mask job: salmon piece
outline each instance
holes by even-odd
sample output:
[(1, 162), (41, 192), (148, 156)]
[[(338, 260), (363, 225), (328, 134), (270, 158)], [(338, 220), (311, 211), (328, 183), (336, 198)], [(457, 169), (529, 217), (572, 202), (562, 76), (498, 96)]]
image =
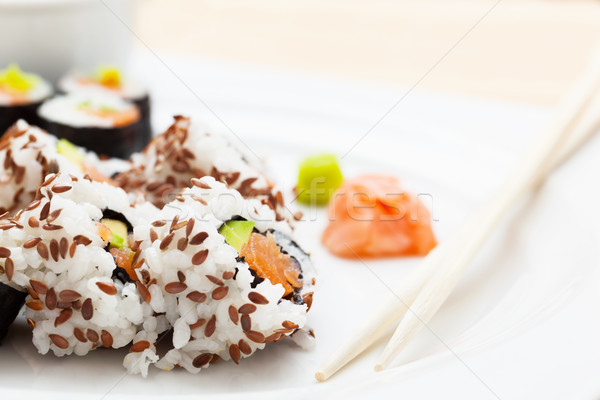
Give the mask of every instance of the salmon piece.
[(267, 236), (257, 233), (252, 233), (248, 242), (240, 251), (240, 256), (243, 256), (251, 269), (255, 271), (258, 276), (262, 278), (267, 279), (274, 285), (279, 284), (283, 286), (285, 291), (284, 296), (286, 296), (293, 292), (294, 288), (302, 288), (302, 279), (299, 278), (301, 270), (297, 261), (290, 256), (281, 252), (280, 248), (276, 243), (271, 233), (267, 233)]
[(119, 127), (126, 126), (138, 121), (140, 118), (140, 113), (137, 107), (133, 106), (127, 108), (123, 110), (108, 110), (100, 109), (84, 108), (83, 111), (88, 114), (102, 118), (109, 119), (112, 121), (114, 127)]
[(436, 246), (437, 242), (432, 229), (430, 212), (418, 198), (402, 189), (398, 179), (392, 176), (378, 175), (364, 175), (347, 181), (337, 190), (329, 207), (330, 222), (322, 235), (322, 243), (334, 255), (346, 258), (376, 258), (400, 256), (424, 256)]
[(125, 270), (128, 274), (134, 281), (138, 280), (136, 272), (132, 269), (132, 260), (136, 253), (127, 248), (122, 249), (124, 250), (119, 250), (115, 248), (111, 248), (110, 253), (113, 257), (117, 265)]

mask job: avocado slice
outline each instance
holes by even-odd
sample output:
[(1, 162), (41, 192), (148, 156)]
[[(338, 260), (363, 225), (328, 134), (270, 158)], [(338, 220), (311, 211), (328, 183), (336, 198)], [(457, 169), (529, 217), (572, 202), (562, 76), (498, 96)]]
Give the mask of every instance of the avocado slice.
[(117, 220), (105, 218), (101, 220), (102, 224), (109, 228), (112, 233), (112, 237), (109, 243), (111, 248), (116, 247), (114, 248), (120, 249), (123, 247), (128, 247), (128, 241), (127, 236), (128, 232), (127, 230), (127, 226), (124, 222)]
[(76, 165), (81, 169), (83, 169), (83, 157), (78, 148), (72, 143), (65, 139), (60, 139), (57, 144), (57, 152), (62, 155), (66, 158), (71, 162)]
[(219, 232), (224, 238), (227, 244), (231, 246), (236, 249), (236, 251), (240, 252), (242, 248), (248, 241), (255, 225), (255, 223), (251, 221), (231, 220), (224, 223), (219, 230)]

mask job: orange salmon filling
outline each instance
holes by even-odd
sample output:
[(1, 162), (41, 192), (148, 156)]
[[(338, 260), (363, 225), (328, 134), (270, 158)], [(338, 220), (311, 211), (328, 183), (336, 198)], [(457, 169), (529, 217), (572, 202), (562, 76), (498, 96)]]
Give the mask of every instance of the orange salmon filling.
[(27, 94), (21, 91), (16, 90), (0, 85), (0, 93), (6, 95), (10, 98), (9, 105), (22, 105), (30, 103)]
[(105, 119), (110, 119), (114, 127), (120, 127), (129, 125), (138, 121), (140, 117), (140, 113), (137, 107), (130, 107), (124, 110), (101, 109), (95, 108), (85, 107), (81, 109), (87, 114)]
[(295, 288), (301, 288), (303, 283), (300, 277), (301, 270), (297, 261), (288, 255), (282, 252), (280, 248), (276, 243), (271, 233), (267, 233), (266, 236), (256, 233), (252, 233), (248, 242), (240, 251), (240, 256), (244, 257), (251, 269), (255, 271), (258, 276), (262, 278), (267, 279), (273, 284), (281, 284), (285, 289), (284, 297), (293, 292)]

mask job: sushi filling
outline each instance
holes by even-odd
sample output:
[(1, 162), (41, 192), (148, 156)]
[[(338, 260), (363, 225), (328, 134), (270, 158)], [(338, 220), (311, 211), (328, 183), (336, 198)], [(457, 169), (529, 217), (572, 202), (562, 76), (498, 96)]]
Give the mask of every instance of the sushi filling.
[(250, 286), (254, 288), (266, 279), (273, 285), (280, 284), (285, 291), (281, 299), (289, 300), (297, 304), (305, 304), (301, 294), (304, 284), (301, 262), (307, 262), (308, 256), (298, 245), (281, 232), (273, 230), (262, 233), (255, 229), (253, 223), (237, 216), (222, 225), (219, 231), (227, 243), (238, 251), (238, 261), (245, 263), (254, 279)]
[(81, 93), (77, 94), (56, 97), (46, 102), (40, 107), (39, 112), (40, 116), (46, 120), (74, 127), (118, 128), (134, 124), (140, 120), (140, 110), (133, 104), (123, 100), (118, 97), (97, 93)]
[(52, 91), (51, 86), (37, 75), (24, 73), (18, 66), (13, 64), (8, 66), (5, 70), (0, 70), (0, 106), (14, 106), (31, 104), (40, 102), (51, 95)]
[(128, 100), (139, 99), (147, 96), (146, 91), (142, 85), (125, 78), (118, 68), (110, 67), (102, 67), (94, 74), (83, 74), (79, 73), (67, 75), (60, 80), (58, 84), (60, 90), (66, 93), (89, 92), (103, 92), (112, 94)]

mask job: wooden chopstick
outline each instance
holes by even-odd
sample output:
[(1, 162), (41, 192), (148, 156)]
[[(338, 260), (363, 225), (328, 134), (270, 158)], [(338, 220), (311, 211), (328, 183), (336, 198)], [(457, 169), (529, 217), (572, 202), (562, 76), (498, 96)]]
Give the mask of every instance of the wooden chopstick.
[(474, 257), (507, 212), (513, 208), (522, 195), (545, 178), (551, 169), (553, 161), (560, 153), (568, 137), (591, 104), (595, 94), (600, 90), (600, 57), (597, 57), (559, 108), (556, 120), (549, 126), (548, 130), (537, 142), (530, 152), (526, 154), (489, 203), (480, 210), (472, 215), (456, 235), (459, 239), (453, 242), (453, 247), (447, 248), (437, 270), (433, 273), (431, 278), (427, 281), (410, 307), (410, 312), (405, 314), (375, 367), (376, 372), (387, 368), (393, 360), (431, 319), (443, 304), (458, 282)]
[[(425, 258), (420, 266), (391, 293), (387, 297), (370, 315), (364, 323), (361, 330), (355, 333), (347, 340), (327, 359), (316, 373), (315, 376), (318, 381), (324, 381), (328, 379), (349, 362), (368, 348), (388, 331), (393, 325), (406, 311), (417, 296), (419, 291), (436, 267), (446, 248), (451, 248), (457, 238), (452, 236), (452, 240), (444, 241)], [(569, 156), (594, 132), (596, 116), (600, 115), (600, 95), (595, 101), (591, 112), (586, 113), (582, 123), (577, 124), (565, 145), (554, 160), (549, 169), (557, 167)]]

